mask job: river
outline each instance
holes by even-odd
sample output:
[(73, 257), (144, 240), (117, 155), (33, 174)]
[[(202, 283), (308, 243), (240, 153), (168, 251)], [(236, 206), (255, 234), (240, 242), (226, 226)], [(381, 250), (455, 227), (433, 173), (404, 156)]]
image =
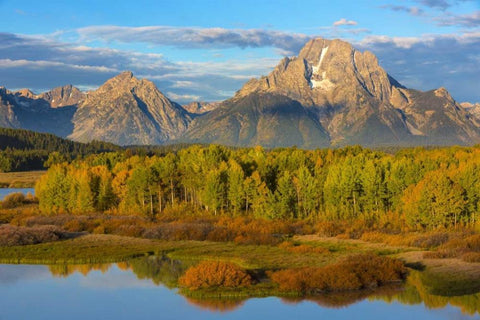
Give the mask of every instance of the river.
[(354, 292), (344, 295), (328, 295), (304, 299), (289, 299), (274, 297), (231, 300), (219, 299), (202, 300), (183, 297), (174, 286), (176, 279), (186, 268), (180, 263), (157, 258), (147, 257), (116, 264), (78, 265), (0, 265), (0, 319), (154, 319), (305, 319), (430, 319), (480, 319), (480, 294), (451, 297), (433, 296), (421, 284), (419, 273), (411, 274), (404, 288), (387, 289), (377, 292)]

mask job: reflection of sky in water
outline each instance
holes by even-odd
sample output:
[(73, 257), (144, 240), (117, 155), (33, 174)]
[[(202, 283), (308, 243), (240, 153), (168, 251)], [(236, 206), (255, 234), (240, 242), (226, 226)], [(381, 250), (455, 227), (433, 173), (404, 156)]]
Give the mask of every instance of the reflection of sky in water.
[(140, 280), (130, 271), (124, 271), (114, 266), (104, 273), (93, 269), (86, 277), (77, 272), (67, 277), (52, 277), (46, 266), (0, 265), (0, 319), (153, 319), (290, 319), (410, 319), (473, 319), (462, 315), (459, 309), (451, 307), (433, 310), (426, 309), (423, 304), (413, 305), (403, 305), (397, 302), (390, 303), (366, 300), (338, 309), (321, 307), (314, 302), (284, 303), (278, 298), (251, 299), (244, 302), (242, 306), (229, 312), (221, 313), (198, 308), (188, 302), (185, 298), (162, 286), (154, 286), (150, 280)]

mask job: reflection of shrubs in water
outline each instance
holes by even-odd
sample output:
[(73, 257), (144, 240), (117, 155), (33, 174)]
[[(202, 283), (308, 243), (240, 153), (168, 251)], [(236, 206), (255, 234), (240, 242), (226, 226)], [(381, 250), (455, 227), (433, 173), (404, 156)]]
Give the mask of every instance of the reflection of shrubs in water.
[(8, 246), (25, 245), (56, 241), (62, 239), (66, 238), (64, 231), (57, 227), (51, 226), (39, 226), (28, 228), (30, 227), (21, 227), (10, 225), (0, 225), (0, 246)]
[(280, 290), (285, 291), (290, 291), (305, 294), (313, 294), (323, 292), (356, 290), (359, 289), (377, 287), (388, 283), (402, 281), (406, 275), (406, 269), (401, 261), (385, 257), (381, 257), (371, 254), (362, 254), (349, 257), (340, 262), (323, 267), (310, 267), (294, 269), (287, 269), (271, 273), (270, 277), (274, 282), (278, 284)]
[(203, 261), (196, 266), (189, 268), (184, 275), (179, 280), (179, 284), (191, 290), (196, 290), (202, 288), (232, 288), (247, 287), (253, 284), (253, 279), (249, 274), (234, 264), (232, 263), (217, 261)]
[(340, 292), (331, 292), (327, 294), (321, 294), (305, 297), (286, 297), (282, 298), (282, 302), (289, 304), (295, 304), (306, 301), (311, 301), (323, 307), (332, 308), (342, 308), (360, 301), (372, 296), (382, 296), (386, 300), (388, 297), (392, 297), (401, 292), (403, 286), (397, 285), (388, 285), (380, 288), (360, 290)]
[(192, 305), (200, 308), (204, 310), (207, 310), (215, 312), (219, 312), (224, 313), (233, 311), (243, 306), (245, 300), (235, 300), (218, 298), (216, 299), (198, 299), (190, 297), (186, 297), (187, 302)]

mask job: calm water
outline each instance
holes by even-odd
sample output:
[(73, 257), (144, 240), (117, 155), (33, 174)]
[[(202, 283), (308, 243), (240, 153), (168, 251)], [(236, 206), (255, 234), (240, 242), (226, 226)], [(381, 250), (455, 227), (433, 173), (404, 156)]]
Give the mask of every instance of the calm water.
[(254, 298), (242, 301), (214, 300), (194, 300), (181, 296), (176, 289), (169, 288), (177, 276), (182, 273), (185, 267), (175, 262), (168, 262), (147, 258), (142, 258), (126, 263), (107, 265), (60, 266), (22, 265), (0, 265), (0, 319), (186, 319), (357, 319), (479, 319), (480, 294), (457, 297), (444, 297), (428, 295), (415, 278), (409, 280), (405, 288), (377, 293), (366, 298), (364, 294), (355, 293), (345, 297), (335, 296), (318, 297), (310, 300), (290, 301), (274, 297), (264, 298)]
[(0, 201), (7, 195), (11, 193), (15, 193), (20, 192), (26, 195), (28, 193), (34, 194), (34, 188), (0, 188)]

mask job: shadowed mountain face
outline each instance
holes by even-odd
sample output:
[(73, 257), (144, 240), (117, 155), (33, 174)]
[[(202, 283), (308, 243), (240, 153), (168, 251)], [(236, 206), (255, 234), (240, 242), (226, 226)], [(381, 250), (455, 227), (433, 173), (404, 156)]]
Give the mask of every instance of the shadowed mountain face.
[(180, 106), (166, 98), (156, 87), (152, 82), (144, 79), (140, 80), (134, 77), (131, 72), (124, 72), (109, 80), (95, 91), (88, 94), (86, 99), (79, 106), (73, 119), (74, 127), (73, 133), (68, 137), (74, 140), (84, 142), (96, 139), (123, 145), (146, 145), (161, 144), (170, 140), (180, 137), (186, 129), (190, 120), (188, 113)]
[[(21, 128), (35, 131), (52, 133), (56, 135), (64, 137), (71, 133), (73, 128), (72, 118), (76, 110), (76, 104), (80, 101), (70, 98), (70, 104), (60, 108), (52, 108), (49, 102), (42, 97), (49, 94), (51, 98), (56, 96), (51, 93), (61, 87), (41, 95), (34, 95), (31, 91), (24, 89), (16, 92), (12, 92), (4, 88), (0, 88), (0, 126), (10, 128)], [(77, 96), (78, 99), (83, 99), (83, 94)]]
[(192, 128), (182, 140), (193, 142), (212, 143), (240, 146), (248, 146), (261, 145), (267, 147), (277, 147), (297, 145), (308, 147), (326, 147), (330, 145), (328, 135), (322, 127), (310, 110), (299, 103), (285, 96), (268, 93), (258, 93), (227, 101), (221, 106), (202, 117), (196, 118), (192, 124)]
[(360, 52), (344, 41), (319, 39), (310, 40), (296, 57), (284, 58), (268, 76), (250, 80), (229, 100), (211, 104), (195, 102), (182, 107), (164, 96), (151, 81), (134, 78), (131, 72), (125, 72), (109, 80), (97, 90), (86, 94), (71, 86), (60, 87), (38, 96), (26, 89), (13, 93), (0, 87), (0, 126), (28, 129), (53, 133), (83, 142), (95, 139), (123, 145), (183, 142), (217, 143), (239, 146), (262, 145), (268, 147), (293, 146), (309, 148), (358, 144), (367, 146), (390, 145), (468, 145), (480, 142), (480, 112), (476, 105), (460, 106), (444, 88), (425, 92), (405, 88), (389, 75), (379, 66), (377, 58), (370, 52)]

